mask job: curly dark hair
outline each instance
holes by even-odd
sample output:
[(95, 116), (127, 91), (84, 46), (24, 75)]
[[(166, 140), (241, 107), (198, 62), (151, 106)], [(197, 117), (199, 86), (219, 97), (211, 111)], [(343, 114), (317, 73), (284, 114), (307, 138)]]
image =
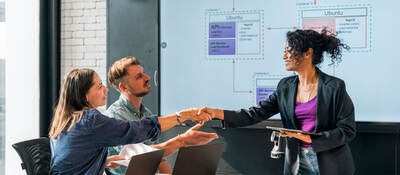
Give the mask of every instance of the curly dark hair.
[(314, 49), (313, 50), (313, 62), (312, 60), (313, 65), (318, 65), (323, 62), (323, 54), (325, 51), (330, 55), (331, 59), (331, 65), (336, 63), (340, 63), (342, 59), (341, 60), (342, 55), (341, 53), (343, 48), (347, 50), (350, 48), (348, 45), (342, 43), (340, 39), (336, 38), (336, 35), (324, 28), (319, 34), (317, 31), (311, 30), (303, 30), (299, 29), (292, 31), (287, 32), (287, 43), (290, 48), (289, 52), (293, 55), (296, 60), (301, 61), (302, 57), (299, 56), (310, 48)]

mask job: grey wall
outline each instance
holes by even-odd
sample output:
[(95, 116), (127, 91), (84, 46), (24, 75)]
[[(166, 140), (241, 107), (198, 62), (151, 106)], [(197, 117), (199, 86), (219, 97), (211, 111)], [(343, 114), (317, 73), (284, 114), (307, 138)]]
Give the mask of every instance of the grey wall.
[[(158, 22), (158, 0), (107, 0), (107, 68), (111, 66), (114, 61), (126, 56), (133, 56), (139, 59), (146, 73), (150, 75), (152, 79), (152, 91), (144, 97), (143, 102), (153, 113), (158, 114), (159, 112), (158, 102), (159, 100), (158, 89), (153, 82), (155, 73), (158, 69), (158, 59), (159, 55), (158, 44), (159, 43), (158, 38), (159, 29)], [(115, 101), (118, 97), (118, 92), (111, 87), (109, 88), (108, 105)]]

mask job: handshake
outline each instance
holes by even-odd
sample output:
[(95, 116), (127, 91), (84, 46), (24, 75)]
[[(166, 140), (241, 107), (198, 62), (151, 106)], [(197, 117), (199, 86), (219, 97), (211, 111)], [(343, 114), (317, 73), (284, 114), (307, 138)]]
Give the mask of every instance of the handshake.
[(178, 123), (183, 124), (181, 123), (187, 120), (191, 120), (198, 123), (203, 123), (213, 119), (213, 118), (217, 118), (218, 119), (223, 120), (224, 116), (223, 114), (223, 110), (219, 109), (215, 109), (206, 107), (201, 107), (203, 108), (191, 108), (183, 110), (180, 111), (176, 113)]

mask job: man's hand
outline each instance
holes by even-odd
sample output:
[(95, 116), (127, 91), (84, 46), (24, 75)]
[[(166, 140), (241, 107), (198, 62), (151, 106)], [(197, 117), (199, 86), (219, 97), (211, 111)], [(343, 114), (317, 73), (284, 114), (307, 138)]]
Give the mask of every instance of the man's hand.
[(221, 120), (224, 120), (224, 115), (223, 110), (215, 108), (203, 107), (198, 110), (198, 115), (202, 115), (207, 114), (211, 116), (213, 118), (217, 118)]
[(198, 108), (189, 108), (191, 109), (186, 109), (179, 112), (183, 120), (183, 121), (190, 120), (194, 121), (198, 123), (211, 120), (214, 117), (207, 113), (199, 113), (200, 109)]
[(201, 122), (189, 129), (183, 134), (179, 136), (180, 141), (183, 142), (184, 146), (197, 145), (207, 144), (208, 143), (218, 138), (218, 135), (215, 133), (211, 133), (200, 131), (197, 130), (204, 125), (204, 122)]
[(119, 167), (120, 165), (116, 163), (111, 162), (113, 161), (122, 160), (126, 160), (124, 159), (126, 158), (118, 155), (112, 155), (114, 156), (110, 156), (106, 158), (106, 164), (105, 168), (115, 169)]

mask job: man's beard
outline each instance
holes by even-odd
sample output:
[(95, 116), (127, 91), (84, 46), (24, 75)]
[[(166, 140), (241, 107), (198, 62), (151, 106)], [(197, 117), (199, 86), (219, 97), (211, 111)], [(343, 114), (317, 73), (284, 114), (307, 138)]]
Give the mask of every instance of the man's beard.
[(135, 92), (135, 90), (131, 87), (129, 87), (129, 93), (134, 96), (137, 97), (142, 97), (146, 95), (150, 92), (150, 90), (143, 92)]
[(142, 92), (138, 93), (133, 92), (132, 94), (137, 97), (142, 97), (148, 94), (150, 91), (146, 92)]

